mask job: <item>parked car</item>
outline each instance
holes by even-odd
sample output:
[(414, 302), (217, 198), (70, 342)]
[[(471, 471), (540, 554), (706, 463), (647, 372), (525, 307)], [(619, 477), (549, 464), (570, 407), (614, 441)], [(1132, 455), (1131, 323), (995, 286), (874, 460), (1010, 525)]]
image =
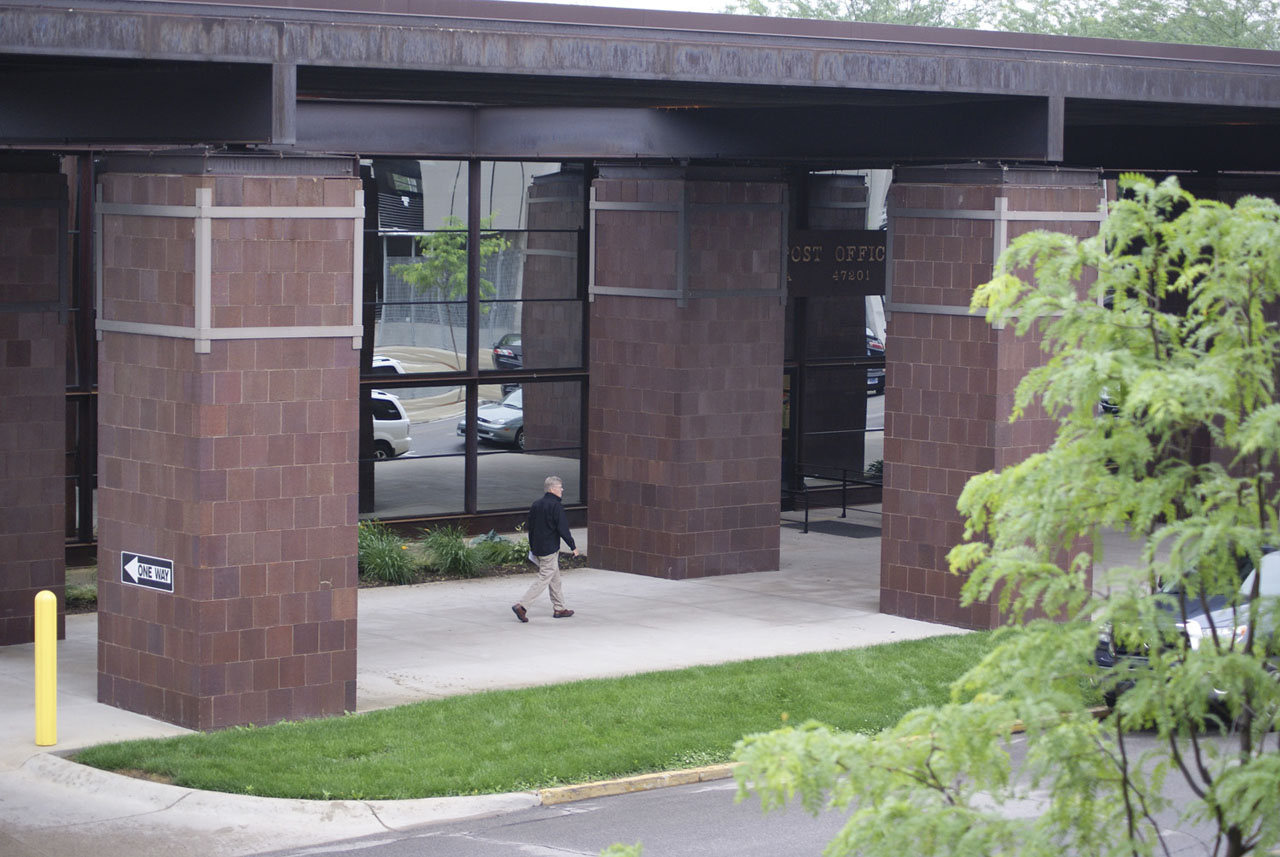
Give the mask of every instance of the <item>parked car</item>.
[(372, 356), (371, 368), (369, 374), (375, 376), (389, 376), (405, 374), (403, 366), (399, 361), (393, 358), (376, 354)]
[[(1266, 547), (1260, 566), (1255, 568), (1246, 556), (1236, 565), (1240, 583), (1238, 603), (1234, 611), (1227, 595), (1215, 595), (1207, 599), (1185, 593), (1179, 583), (1171, 583), (1160, 590), (1167, 597), (1159, 604), (1169, 620), (1162, 638), (1168, 640), (1184, 639), (1187, 648), (1196, 650), (1214, 635), (1220, 644), (1241, 646), (1248, 635), (1252, 590), (1260, 574), (1258, 624), (1254, 631), (1254, 645), (1269, 656), (1269, 664), (1280, 671), (1280, 556), (1280, 551)], [(1148, 668), (1150, 643), (1135, 651), (1128, 651), (1110, 628), (1101, 635), (1095, 652), (1094, 663), (1105, 669), (1139, 670)], [(1117, 695), (1132, 686), (1132, 681), (1121, 680), (1109, 685), (1105, 692), (1107, 705), (1113, 705)], [(1222, 692), (1214, 688), (1212, 692), (1215, 701), (1222, 701)]]
[[(867, 390), (870, 395), (883, 394), (885, 389), (885, 370), (882, 366), (867, 370)], [(871, 329), (866, 328), (866, 348), (867, 356), (878, 356), (883, 357), (885, 353), (885, 343), (873, 333)]]
[(495, 369), (506, 370), (517, 370), (522, 368), (522, 338), (520, 333), (508, 333), (501, 337), (492, 349), (492, 358)]
[(371, 415), (373, 426), (374, 450), (374, 458), (379, 460), (393, 458), (408, 452), (411, 442), (409, 431), (410, 421), (398, 397), (390, 393), (379, 390), (371, 390)]
[(1102, 414), (1117, 415), (1121, 409), (1117, 398), (1111, 395), (1109, 389), (1103, 388), (1100, 393), (1099, 400), (1099, 409)]
[[(518, 388), (505, 396), (500, 402), (482, 404), (477, 411), (477, 436), (479, 440), (512, 445), (524, 450), (525, 439), (523, 426), (522, 389)], [(467, 425), (465, 417), (457, 423), (457, 436), (465, 436)]]

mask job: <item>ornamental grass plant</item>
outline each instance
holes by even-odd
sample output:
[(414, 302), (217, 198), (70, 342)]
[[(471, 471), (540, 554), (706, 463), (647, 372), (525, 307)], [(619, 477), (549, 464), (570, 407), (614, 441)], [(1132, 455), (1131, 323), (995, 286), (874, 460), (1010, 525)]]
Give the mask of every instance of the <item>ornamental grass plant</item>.
[(403, 584), (412, 582), (418, 573), (418, 563), (405, 540), (385, 525), (376, 521), (361, 521), (358, 525), (358, 558), (359, 574), (362, 579), (388, 584)]
[(438, 527), (434, 529), (423, 531), (422, 546), (428, 567), (450, 577), (463, 578), (470, 578), (478, 576), (482, 568), (473, 549), (468, 545), (465, 531), (459, 525)]

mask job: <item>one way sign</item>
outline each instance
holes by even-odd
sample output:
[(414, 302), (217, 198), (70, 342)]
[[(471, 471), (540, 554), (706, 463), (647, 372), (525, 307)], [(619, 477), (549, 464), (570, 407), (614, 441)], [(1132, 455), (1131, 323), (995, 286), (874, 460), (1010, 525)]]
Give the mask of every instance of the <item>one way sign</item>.
[(134, 553), (121, 552), (121, 581), (125, 583), (154, 589), (171, 593), (174, 591), (173, 572), (173, 560), (158, 558)]

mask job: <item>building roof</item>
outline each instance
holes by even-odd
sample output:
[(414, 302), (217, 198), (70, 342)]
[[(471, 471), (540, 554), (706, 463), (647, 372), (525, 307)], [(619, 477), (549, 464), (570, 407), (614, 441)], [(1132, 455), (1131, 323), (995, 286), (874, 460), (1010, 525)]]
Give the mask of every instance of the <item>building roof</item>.
[(308, 152), (456, 157), (638, 158), (854, 166), (988, 159), (1145, 169), (1271, 170), (1280, 147), (1280, 52), (822, 21), (471, 0), (314, 0), (261, 4), (88, 0), (72, 8), (18, 0), (0, 5), (0, 144), (12, 147), (262, 146)]

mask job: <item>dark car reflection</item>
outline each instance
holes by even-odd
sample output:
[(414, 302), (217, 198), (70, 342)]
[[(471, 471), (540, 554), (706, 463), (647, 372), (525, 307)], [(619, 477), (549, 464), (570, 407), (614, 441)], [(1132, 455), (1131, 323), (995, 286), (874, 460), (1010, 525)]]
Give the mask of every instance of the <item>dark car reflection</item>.
[[(867, 390), (869, 395), (883, 394), (885, 390), (885, 371), (883, 367), (867, 369)], [(866, 356), (885, 357), (885, 343), (873, 333), (871, 329), (866, 328)]]
[(492, 349), (492, 358), (495, 369), (504, 370), (517, 370), (522, 368), (522, 338), (520, 333), (508, 333), (501, 337)]

